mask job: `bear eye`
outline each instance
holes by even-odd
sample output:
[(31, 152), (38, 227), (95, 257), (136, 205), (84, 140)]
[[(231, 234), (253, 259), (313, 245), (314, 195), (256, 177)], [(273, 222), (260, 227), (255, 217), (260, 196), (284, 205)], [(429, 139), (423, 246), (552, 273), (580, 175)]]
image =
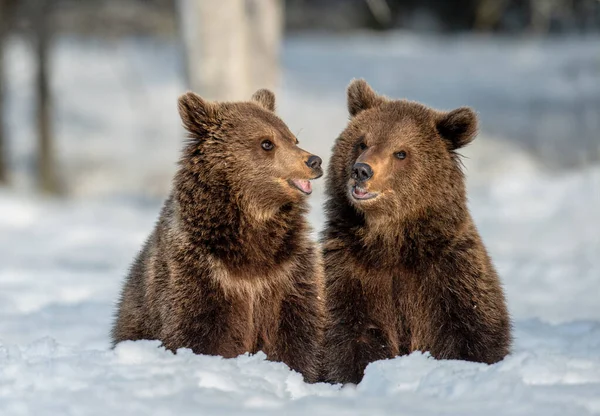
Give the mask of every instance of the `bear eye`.
[(400, 152), (396, 152), (394, 155), (396, 158), (401, 160), (405, 159), (407, 155), (405, 151), (398, 151)]
[(263, 142), (262, 140), (261, 146), (265, 151), (269, 151), (273, 149), (274, 148), (274, 144), (269, 140), (264, 140)]
[(364, 142), (360, 142), (358, 146), (358, 148), (362, 151), (366, 149), (367, 147), (367, 146)]

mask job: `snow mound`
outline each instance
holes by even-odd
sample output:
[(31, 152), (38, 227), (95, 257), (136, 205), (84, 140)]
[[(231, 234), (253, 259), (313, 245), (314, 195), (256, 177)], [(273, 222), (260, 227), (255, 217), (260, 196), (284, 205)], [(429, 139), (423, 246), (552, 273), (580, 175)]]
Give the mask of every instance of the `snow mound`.
[(579, 348), (574, 353), (562, 339), (562, 347), (545, 349), (533, 339), (526, 340), (525, 344), (537, 345), (535, 349), (522, 348), (520, 339), (515, 352), (497, 365), (435, 360), (426, 354), (414, 353), (408, 356), (373, 363), (367, 368), (364, 380), (357, 386), (350, 385), (304, 384), (301, 376), (280, 363), (269, 362), (263, 353), (231, 359), (198, 355), (183, 349), (175, 355), (161, 348), (158, 341), (123, 342), (114, 350), (81, 350), (61, 345), (51, 338), (44, 338), (22, 347), (0, 344), (0, 415), (34, 414), (39, 415), (74, 414), (233, 415), (245, 414), (278, 415), (284, 412), (291, 415), (318, 414), (393, 414), (402, 409), (402, 414), (521, 415), (582, 415), (600, 413), (600, 324), (575, 323), (566, 327), (552, 327), (539, 322), (529, 322), (518, 329), (519, 338), (530, 332), (559, 339), (565, 334), (575, 343), (583, 342), (594, 350)]

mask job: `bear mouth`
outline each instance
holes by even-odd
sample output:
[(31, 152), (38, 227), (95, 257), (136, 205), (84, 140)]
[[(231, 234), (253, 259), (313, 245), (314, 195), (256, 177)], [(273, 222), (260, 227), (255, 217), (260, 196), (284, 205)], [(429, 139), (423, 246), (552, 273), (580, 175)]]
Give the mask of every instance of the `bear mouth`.
[(351, 187), (351, 194), (354, 199), (363, 201), (372, 199), (378, 196), (378, 193), (374, 193), (370, 192), (363, 188), (357, 185), (355, 185)]
[(309, 196), (312, 192), (312, 186), (310, 180), (304, 179), (292, 179), (287, 182), (293, 187), (300, 191), (304, 194)]

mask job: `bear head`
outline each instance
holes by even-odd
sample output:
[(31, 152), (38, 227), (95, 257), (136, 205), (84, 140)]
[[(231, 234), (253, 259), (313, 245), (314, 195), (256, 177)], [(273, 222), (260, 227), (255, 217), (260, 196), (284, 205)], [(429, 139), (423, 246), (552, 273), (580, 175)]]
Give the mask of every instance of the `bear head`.
[(248, 102), (210, 102), (190, 91), (179, 98), (178, 109), (189, 138), (180, 164), (186, 175), (188, 186), (210, 188), (211, 195), (220, 194), (223, 198), (234, 199), (257, 217), (267, 217), (287, 203), (300, 202), (312, 191), (310, 180), (320, 177), (322, 173), (320, 158), (300, 148), (297, 139), (275, 113), (275, 96), (270, 90), (258, 90)]
[(389, 99), (374, 92), (364, 80), (355, 80), (348, 86), (347, 95), (350, 122), (336, 142), (330, 164), (328, 184), (329, 192), (340, 199), (345, 198), (357, 211), (374, 215), (381, 213), (387, 217), (419, 215), (437, 209), (446, 209), (466, 201), (461, 163), (456, 150), (471, 142), (477, 133), (477, 117), (473, 110), (463, 107), (447, 112), (438, 111), (415, 102)]

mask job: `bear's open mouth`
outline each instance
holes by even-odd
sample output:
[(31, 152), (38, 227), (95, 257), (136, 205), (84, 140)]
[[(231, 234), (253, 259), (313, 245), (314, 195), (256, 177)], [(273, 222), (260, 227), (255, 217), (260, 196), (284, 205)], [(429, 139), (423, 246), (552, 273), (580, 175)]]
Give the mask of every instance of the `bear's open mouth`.
[(288, 181), (290, 185), (301, 191), (303, 193), (309, 196), (312, 192), (312, 186), (310, 181), (305, 179), (294, 179)]
[(353, 185), (351, 189), (351, 194), (354, 199), (361, 200), (367, 200), (372, 199), (378, 196), (378, 193), (373, 193), (369, 192), (365, 189), (357, 185)]

